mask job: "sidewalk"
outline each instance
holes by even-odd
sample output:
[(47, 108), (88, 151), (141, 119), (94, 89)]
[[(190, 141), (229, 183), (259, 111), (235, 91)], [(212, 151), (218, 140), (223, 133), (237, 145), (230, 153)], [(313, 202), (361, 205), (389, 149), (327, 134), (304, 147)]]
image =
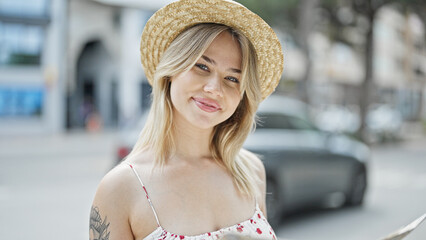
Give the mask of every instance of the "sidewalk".
[(83, 132), (74, 132), (69, 134), (53, 135), (39, 135), (23, 137), (13, 137), (0, 140), (0, 239), (27, 239), (42, 240), (59, 238), (66, 240), (87, 239), (90, 208), (97, 185), (101, 179), (113, 164), (115, 149), (115, 133), (111, 132), (107, 133), (87, 134)]

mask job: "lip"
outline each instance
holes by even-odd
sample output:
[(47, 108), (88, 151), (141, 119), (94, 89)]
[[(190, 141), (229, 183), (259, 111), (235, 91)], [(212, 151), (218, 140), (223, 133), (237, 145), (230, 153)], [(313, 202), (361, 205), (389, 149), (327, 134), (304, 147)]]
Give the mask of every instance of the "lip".
[(198, 98), (194, 97), (192, 98), (197, 106), (202, 110), (208, 112), (216, 112), (222, 110), (221, 106), (214, 100), (210, 99), (202, 98)]

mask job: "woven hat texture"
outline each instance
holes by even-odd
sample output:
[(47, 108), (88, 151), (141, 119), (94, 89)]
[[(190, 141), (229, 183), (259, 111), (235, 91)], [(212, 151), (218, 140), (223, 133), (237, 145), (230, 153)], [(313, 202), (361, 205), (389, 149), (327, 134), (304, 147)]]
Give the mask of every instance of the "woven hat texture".
[(281, 45), (275, 33), (269, 25), (260, 17), (239, 3), (229, 0), (180, 0), (169, 4), (155, 12), (146, 24), (142, 34), (140, 49), (141, 53), (141, 61), (146, 75), (151, 85), (156, 67), (160, 60), (163, 53), (174, 39), (184, 30), (194, 25), (201, 23), (214, 23), (223, 24), (239, 30), (248, 38), (255, 48), (258, 60), (258, 74), (259, 75), (263, 100), (274, 91), (280, 80), (283, 69), (283, 54)]

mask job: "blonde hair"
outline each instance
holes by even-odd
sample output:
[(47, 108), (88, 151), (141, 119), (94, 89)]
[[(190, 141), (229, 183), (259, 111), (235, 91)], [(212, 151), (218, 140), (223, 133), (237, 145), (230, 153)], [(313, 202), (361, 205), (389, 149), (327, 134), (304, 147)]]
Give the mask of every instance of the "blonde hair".
[(255, 114), (262, 96), (258, 80), (257, 71), (256, 53), (253, 46), (247, 38), (237, 30), (224, 25), (212, 23), (203, 23), (191, 27), (181, 33), (170, 45), (164, 53), (156, 69), (154, 76), (152, 89), (152, 105), (145, 125), (135, 145), (127, 158), (149, 148), (155, 153), (155, 166), (162, 167), (173, 152), (175, 146), (172, 132), (173, 124), (173, 107), (170, 96), (170, 79), (177, 74), (191, 69), (216, 37), (222, 32), (227, 31), (238, 41), (242, 52), (241, 79), (240, 83), (241, 100), (235, 112), (230, 118), (214, 127), (211, 139), (210, 149), (214, 159), (225, 166), (232, 175), (235, 183), (241, 193), (254, 197), (259, 195), (257, 184), (259, 179), (256, 166), (251, 155), (241, 148), (248, 135), (255, 127)]

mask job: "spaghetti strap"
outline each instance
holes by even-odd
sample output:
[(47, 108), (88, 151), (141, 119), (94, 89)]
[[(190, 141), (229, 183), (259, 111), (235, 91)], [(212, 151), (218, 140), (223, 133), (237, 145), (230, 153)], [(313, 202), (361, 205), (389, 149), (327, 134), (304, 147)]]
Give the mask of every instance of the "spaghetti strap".
[(255, 199), (255, 210), (260, 210), (260, 208), (257, 200), (255, 196), (254, 201)]
[(145, 193), (146, 197), (153, 212), (156, 220), (157, 222), (158, 227), (161, 227), (157, 214), (152, 203), (145, 186), (142, 181), (135, 169), (134, 166), (129, 163), (125, 163), (128, 164), (130, 168), (131, 168), (138, 179)]

